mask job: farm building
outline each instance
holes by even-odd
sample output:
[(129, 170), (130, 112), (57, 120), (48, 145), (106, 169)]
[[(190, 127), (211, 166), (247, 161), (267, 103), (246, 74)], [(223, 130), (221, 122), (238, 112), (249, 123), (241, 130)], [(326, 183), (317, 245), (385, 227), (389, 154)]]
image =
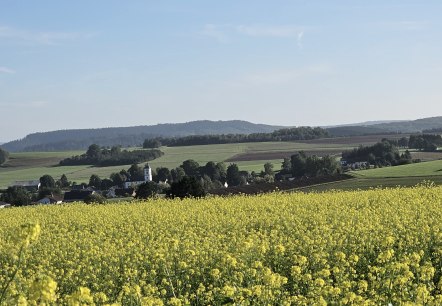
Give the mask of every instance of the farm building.
[(39, 180), (31, 180), (27, 181), (16, 181), (11, 184), (11, 187), (22, 187), (29, 191), (32, 191), (39, 190), (41, 184)]
[(65, 193), (64, 196), (63, 202), (70, 202), (83, 201), (86, 197), (95, 193), (95, 191), (91, 190), (72, 190), (70, 191)]
[(38, 204), (61, 204), (63, 200), (63, 198), (56, 196), (47, 196), (37, 201)]
[(1, 201), (0, 202), (0, 209), (3, 208), (7, 208), (12, 207), (12, 205), (8, 203)]

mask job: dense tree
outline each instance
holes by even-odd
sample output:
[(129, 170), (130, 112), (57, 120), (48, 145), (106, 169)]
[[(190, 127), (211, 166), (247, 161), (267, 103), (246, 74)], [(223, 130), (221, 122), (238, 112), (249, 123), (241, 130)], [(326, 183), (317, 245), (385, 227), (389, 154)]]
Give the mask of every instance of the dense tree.
[(408, 143), (409, 141), (407, 137), (403, 137), (399, 139), (398, 142), (398, 146), (404, 148), (408, 147)]
[(152, 139), (145, 139), (143, 146), (145, 148), (155, 148), (156, 141), (162, 145), (171, 146), (185, 146), (198, 145), (219, 144), (234, 143), (257, 142), (281, 141), (305, 140), (329, 137), (328, 132), (324, 129), (316, 127), (317, 128), (307, 127), (298, 127), (294, 128), (288, 128), (282, 129), (269, 133), (236, 134), (200, 135), (195, 135), (179, 137), (164, 138), (160, 137)]
[(120, 187), (123, 187), (123, 185), (126, 180), (126, 178), (120, 173), (112, 173), (110, 176), (111, 181), (112, 179), (113, 185)]
[(93, 144), (89, 146), (87, 152), (86, 151), (86, 156), (90, 159), (98, 159), (100, 157), (101, 153), (101, 148), (97, 144)]
[(143, 148), (157, 148), (161, 147), (162, 144), (159, 138), (154, 138), (156, 139), (146, 139), (143, 143)]
[(186, 174), (183, 168), (182, 167), (178, 167), (176, 168), (171, 170), (171, 174), (172, 180), (173, 182), (177, 182), (184, 178)]
[(136, 164), (134, 164), (128, 169), (127, 173), (128, 171), (130, 178), (131, 181), (144, 181), (144, 172), (143, 168), (142, 168)]
[(69, 186), (70, 184), (70, 182), (68, 180), (66, 175), (64, 174), (63, 174), (60, 179), (59, 182), (59, 184), (61, 188), (65, 188)]
[(405, 164), (411, 162), (411, 155), (400, 155), (398, 150), (396, 146), (389, 141), (384, 140), (371, 146), (361, 146), (350, 151), (344, 151), (342, 154), (342, 158), (349, 163), (362, 162), (368, 162), (372, 164), (380, 166), (391, 165), (398, 165)]
[(292, 169), (292, 175), (296, 177), (300, 177), (306, 174), (306, 160), (307, 156), (306, 156), (305, 152), (301, 151), (299, 153), (292, 155), (290, 161)]
[(136, 196), (134, 197), (141, 199), (145, 199), (154, 197), (159, 193), (161, 192), (161, 189), (157, 183), (152, 181), (150, 182), (146, 182), (138, 186), (136, 190)]
[(171, 173), (169, 169), (165, 167), (160, 167), (156, 169), (156, 177), (157, 181), (160, 181), (165, 182), (169, 180), (170, 182), (171, 178)]
[(268, 162), (264, 164), (264, 171), (265, 175), (268, 175), (273, 176), (274, 174), (274, 170), (273, 172), (274, 166), (272, 163)]
[(106, 179), (108, 178), (101, 180), (101, 184), (100, 189), (102, 190), (106, 190), (110, 188), (114, 185), (114, 182), (110, 179)]
[(171, 184), (171, 187), (167, 194), (169, 197), (173, 198), (177, 197), (181, 198), (194, 197), (202, 197), (206, 194), (204, 189), (199, 179), (192, 177), (186, 176), (179, 181)]
[(425, 134), (421, 134), (423, 135), (410, 135), (408, 146), (410, 148), (418, 149), (421, 150), (429, 152), (437, 151), (438, 146), (442, 146), (442, 139), (441, 135)]
[(287, 174), (291, 173), (291, 169), (292, 167), (290, 158), (284, 158), (281, 166), (281, 173), (283, 174)]
[(6, 192), (1, 195), (0, 199), (5, 202), (9, 203), (15, 206), (19, 206), (28, 205), (31, 203), (31, 195), (25, 188), (21, 187), (13, 186), (15, 187), (11, 187), (7, 188)]
[(44, 188), (55, 188), (55, 181), (52, 176), (51, 176), (47, 174), (40, 177), (40, 182), (41, 186), (39, 187)]
[(227, 168), (227, 173), (226, 177), (228, 186), (238, 186), (244, 183), (241, 177), (239, 169), (237, 165), (237, 164), (232, 163), (234, 164), (230, 164)]
[(106, 203), (106, 198), (100, 194), (96, 193), (94, 193), (85, 197), (84, 202), (84, 203), (89, 204), (102, 204)]
[(9, 152), (6, 151), (1, 148), (0, 149), (0, 165), (4, 164), (8, 159), (9, 157)]
[(217, 171), (218, 169), (219, 177), (220, 178), (213, 178), (216, 180), (222, 182), (220, 183), (225, 183), (227, 179), (227, 168), (225, 163), (223, 162), (218, 162), (216, 165)]
[(152, 160), (163, 155), (164, 153), (157, 149), (147, 150), (121, 150), (121, 147), (115, 146), (110, 149), (104, 148), (100, 148), (98, 145), (94, 144), (88, 147), (86, 154), (74, 156), (70, 158), (64, 159), (58, 163), (63, 166), (82, 165), (109, 166), (132, 164), (136, 164)]
[(196, 176), (199, 174), (199, 170), (198, 172), (200, 166), (199, 165), (195, 160), (190, 159), (185, 161), (184, 161), (181, 166), (185, 172), (186, 175), (189, 176)]
[(340, 164), (335, 157), (327, 155), (321, 158), (315, 155), (307, 156), (304, 151), (299, 153), (292, 155), (290, 160), (292, 167), (292, 175), (296, 177), (309, 176), (315, 177), (318, 176), (332, 175), (340, 171)]
[(100, 177), (98, 175), (94, 174), (92, 175), (91, 176), (89, 180), (89, 185), (90, 187), (101, 188), (102, 181)]

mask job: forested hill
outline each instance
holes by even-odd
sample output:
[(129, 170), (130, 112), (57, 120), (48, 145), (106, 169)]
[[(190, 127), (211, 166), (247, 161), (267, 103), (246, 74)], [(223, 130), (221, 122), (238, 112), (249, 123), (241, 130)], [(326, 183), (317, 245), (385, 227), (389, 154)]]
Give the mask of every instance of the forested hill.
[(2, 145), (4, 149), (11, 152), (26, 151), (50, 151), (73, 150), (86, 149), (90, 145), (94, 143), (103, 146), (112, 146), (116, 145), (129, 146), (141, 146), (146, 138), (163, 137), (177, 137), (193, 135), (234, 134), (269, 133), (282, 127), (260, 124), (256, 124), (245, 121), (236, 120), (226, 121), (211, 121), (206, 120), (183, 123), (169, 124), (160, 124), (148, 126), (120, 127), (89, 129), (62, 130), (47, 132), (29, 134), (25, 138), (9, 142)]
[(362, 135), (377, 134), (400, 133), (417, 133), (421, 132), (442, 130), (442, 116), (437, 117), (425, 118), (422, 119), (406, 121), (402, 121), (383, 123), (366, 125), (340, 126), (327, 128), (327, 131), (333, 136), (353, 136)]

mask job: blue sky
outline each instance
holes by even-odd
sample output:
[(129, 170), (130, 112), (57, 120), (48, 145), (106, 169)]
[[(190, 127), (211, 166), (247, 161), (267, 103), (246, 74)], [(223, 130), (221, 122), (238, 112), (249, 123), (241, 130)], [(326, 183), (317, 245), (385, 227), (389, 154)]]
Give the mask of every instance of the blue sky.
[(324, 125), (386, 119), (412, 119), (442, 115), (442, 42), (441, 1), (330, 1), (239, 1), (109, 1), (26, 1), (0, 0), (0, 142), (24, 137), (28, 133), (61, 129), (143, 125), (204, 119), (218, 120), (241, 119), (259, 123), (286, 125)]

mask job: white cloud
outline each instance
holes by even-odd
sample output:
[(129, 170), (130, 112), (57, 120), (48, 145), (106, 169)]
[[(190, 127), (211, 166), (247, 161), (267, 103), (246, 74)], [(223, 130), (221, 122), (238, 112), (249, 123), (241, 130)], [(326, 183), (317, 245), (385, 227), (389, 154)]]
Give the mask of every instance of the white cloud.
[(63, 41), (69, 41), (81, 39), (87, 39), (93, 37), (97, 35), (97, 33), (70, 32), (40, 31), (34, 31), (19, 29), (11, 27), (5, 26), (0, 26), (0, 40), (6, 40), (22, 42), (36, 44), (51, 45), (55, 45), (60, 43)]
[(3, 73), (12, 74), (16, 73), (16, 71), (12, 69), (5, 67), (0, 66), (0, 73)]
[(233, 36), (245, 36), (259, 38), (282, 38), (297, 39), (298, 47), (302, 48), (302, 42), (305, 32), (304, 27), (293, 25), (237, 25), (225, 24), (221, 25), (211, 24), (206, 24), (201, 32), (205, 36), (216, 39), (218, 42), (225, 43), (230, 42)]

